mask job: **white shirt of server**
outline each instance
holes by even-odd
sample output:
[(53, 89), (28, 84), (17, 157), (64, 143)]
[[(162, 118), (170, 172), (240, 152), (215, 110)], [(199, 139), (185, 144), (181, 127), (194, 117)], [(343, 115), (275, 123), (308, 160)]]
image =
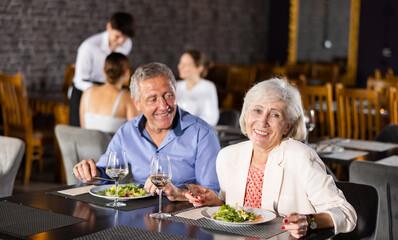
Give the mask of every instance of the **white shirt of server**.
[[(104, 65), (106, 57), (111, 53), (109, 46), (109, 31), (104, 31), (104, 32), (96, 34), (90, 37), (83, 42), (78, 49), (77, 57), (76, 62), (75, 75), (73, 81), (75, 87), (80, 90), (83, 91), (93, 85), (93, 82), (97, 82), (104, 83), (106, 80), (106, 76), (103, 70)], [(132, 41), (129, 37), (122, 45), (116, 48), (115, 52), (118, 52), (128, 56), (132, 48)]]

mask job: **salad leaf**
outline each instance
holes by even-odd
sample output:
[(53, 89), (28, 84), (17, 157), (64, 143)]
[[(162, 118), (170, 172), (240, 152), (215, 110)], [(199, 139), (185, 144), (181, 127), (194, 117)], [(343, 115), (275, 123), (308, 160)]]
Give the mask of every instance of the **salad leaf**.
[(217, 213), (216, 212), (213, 218), (220, 221), (229, 222), (236, 222), (238, 223), (243, 222), (249, 220), (253, 220), (259, 217), (254, 214), (255, 213), (247, 212), (237, 206), (233, 207), (232, 207), (227, 204), (225, 204), (220, 207)]
[[(143, 196), (148, 194), (148, 192), (144, 189), (137, 188), (134, 184), (130, 183), (129, 183), (122, 186), (118, 185), (118, 197), (138, 197)], [(97, 194), (99, 195), (111, 197), (115, 197), (116, 195), (116, 187), (115, 185), (110, 188), (102, 191), (98, 191)]]

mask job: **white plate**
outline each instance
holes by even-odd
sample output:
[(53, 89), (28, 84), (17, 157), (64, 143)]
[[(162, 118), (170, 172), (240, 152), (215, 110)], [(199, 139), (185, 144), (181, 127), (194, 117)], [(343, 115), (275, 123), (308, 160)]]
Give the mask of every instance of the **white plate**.
[(334, 153), (343, 152), (344, 150), (344, 148), (340, 146), (333, 144), (309, 144), (309, 146), (315, 150), (318, 155), (324, 155)]
[[(103, 185), (95, 187), (89, 190), (89, 193), (94, 196), (111, 200), (114, 200), (115, 198), (116, 197), (112, 197), (100, 195), (99, 196), (98, 191), (102, 191), (106, 189), (108, 189), (115, 185), (116, 184), (110, 184), (108, 185)], [(147, 195), (136, 197), (119, 197), (118, 200), (121, 201), (125, 201), (135, 199), (146, 198), (152, 196), (152, 195), (148, 193)], [(119, 184), (119, 186), (124, 186), (124, 184)]]
[(218, 212), (218, 211), (220, 207), (209, 207), (201, 211), (202, 216), (210, 220), (220, 224), (232, 226), (245, 226), (250, 225), (259, 224), (270, 221), (276, 218), (276, 214), (267, 210), (263, 209), (254, 208), (248, 207), (239, 207), (242, 209), (246, 212), (251, 212), (258, 216), (260, 215), (263, 219), (259, 221), (253, 222), (246, 221), (241, 223), (227, 222), (222, 221), (214, 219), (213, 218), (216, 212)]

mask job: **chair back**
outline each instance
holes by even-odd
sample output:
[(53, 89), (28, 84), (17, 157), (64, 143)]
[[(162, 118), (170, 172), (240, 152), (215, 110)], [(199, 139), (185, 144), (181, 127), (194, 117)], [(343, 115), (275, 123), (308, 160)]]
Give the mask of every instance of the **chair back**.
[(349, 170), (349, 181), (352, 182), (370, 185), (376, 188), (379, 194), (380, 202), (378, 226), (376, 237), (378, 239), (388, 240), (397, 239), (398, 235), (398, 195), (398, 165), (394, 166), (365, 161), (355, 161), (351, 163)]
[(390, 123), (398, 123), (398, 95), (397, 88), (395, 87), (390, 87), (389, 90), (389, 98), (388, 96), (389, 102), (389, 108), (388, 106), (390, 118)]
[(2, 110), (4, 126), (4, 136), (10, 136), (17, 137), (23, 139), (31, 139), (33, 135), (33, 130), (32, 113), (29, 107), (29, 103), (27, 95), (27, 90), (26, 88), (24, 75), (20, 73), (12, 76), (0, 74), (0, 95)]
[(60, 148), (64, 166), (65, 171), (66, 181), (68, 185), (76, 184), (80, 182), (76, 177), (72, 175), (73, 166), (82, 160), (91, 158), (98, 162), (101, 155), (105, 153), (108, 145), (112, 137), (111, 134), (102, 132), (97, 130), (93, 130), (83, 129), (79, 127), (75, 127), (66, 125), (57, 125), (55, 128), (55, 134)]
[(356, 211), (357, 215), (357, 223), (355, 228), (352, 232), (346, 233), (341, 233), (337, 235), (332, 239), (336, 240), (342, 240), (361, 239), (365, 239), (369, 240), (374, 239), (376, 234), (378, 225), (377, 226), (379, 203), (379, 195), (377, 189), (369, 185), (347, 182), (336, 182), (337, 187), (343, 192), (345, 197), (349, 203), (353, 206)]
[(398, 82), (390, 80), (378, 78), (369, 77), (367, 80), (367, 87), (365, 88), (372, 90), (376, 90), (380, 92), (380, 101), (381, 107), (387, 109), (389, 105), (390, 88), (393, 87), (397, 88), (398, 86)]
[(217, 125), (222, 125), (238, 128), (240, 127), (239, 123), (239, 119), (240, 115), (239, 111), (235, 110), (226, 110), (220, 109), (220, 115), (219, 120)]
[(62, 90), (66, 97), (68, 94), (69, 88), (71, 87), (73, 83), (73, 79), (75, 72), (75, 64), (69, 64), (65, 66), (65, 69), (63, 83)]
[(227, 95), (222, 104), (222, 108), (227, 109), (233, 109), (237, 110), (242, 107), (243, 99), (244, 95), (255, 82), (256, 78), (257, 68), (254, 66), (245, 66), (231, 65), (228, 70), (227, 81), (226, 85)]
[(25, 144), (22, 140), (12, 137), (0, 136), (0, 198), (5, 197), (12, 195), (15, 179), (24, 154), (25, 148)]
[(273, 68), (275, 67), (275, 63), (271, 62), (258, 62), (253, 65), (255, 66), (257, 70), (256, 77), (256, 81), (261, 81), (269, 79), (272, 77)]
[(398, 143), (398, 124), (392, 123), (390, 123), (390, 124), (384, 127), (375, 138), (375, 141), (381, 142), (392, 143)]
[(319, 80), (323, 83), (327, 83), (328, 82), (332, 84), (333, 85), (339, 82), (339, 67), (337, 64), (331, 63), (316, 63), (311, 65), (311, 72), (310, 79), (314, 79)]
[(365, 140), (373, 140), (375, 136), (381, 131), (380, 112), (380, 108), (379, 91), (366, 89), (352, 88), (344, 88), (342, 84), (336, 84), (336, 97), (337, 109), (338, 131), (338, 136), (342, 138), (349, 138)]
[(301, 95), (304, 109), (308, 111), (310, 110), (314, 110), (315, 116), (315, 123), (316, 125), (314, 130), (316, 130), (311, 133), (315, 133), (317, 138), (320, 139), (331, 137), (332, 138), (336, 136), (335, 121), (333, 107), (333, 89), (331, 83), (327, 83), (322, 86), (309, 86), (311, 85), (301, 86), (300, 89)]

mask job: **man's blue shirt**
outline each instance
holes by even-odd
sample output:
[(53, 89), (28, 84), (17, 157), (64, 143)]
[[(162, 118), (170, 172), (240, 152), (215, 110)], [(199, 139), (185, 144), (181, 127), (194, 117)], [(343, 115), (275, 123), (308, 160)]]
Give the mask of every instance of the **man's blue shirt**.
[(149, 166), (152, 155), (156, 153), (161, 153), (169, 155), (172, 167), (172, 178), (171, 182), (178, 187), (184, 187), (184, 183), (194, 183), (213, 190), (218, 194), (219, 186), (216, 170), (216, 158), (220, 149), (219, 141), (216, 132), (203, 120), (186, 112), (178, 107), (172, 127), (158, 149), (145, 129), (146, 119), (142, 114), (124, 124), (115, 134), (109, 145), (106, 152), (97, 163), (97, 167), (99, 167), (102, 172), (103, 177), (107, 177), (104, 170), (106, 166), (109, 150), (120, 151), (125, 149), (128, 162), (131, 167), (133, 178), (140, 183), (144, 184), (149, 175)]

